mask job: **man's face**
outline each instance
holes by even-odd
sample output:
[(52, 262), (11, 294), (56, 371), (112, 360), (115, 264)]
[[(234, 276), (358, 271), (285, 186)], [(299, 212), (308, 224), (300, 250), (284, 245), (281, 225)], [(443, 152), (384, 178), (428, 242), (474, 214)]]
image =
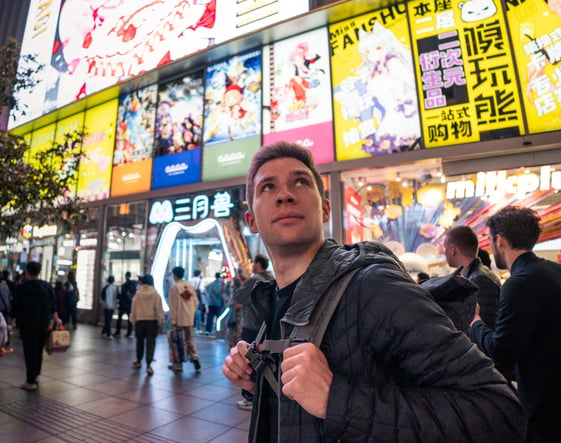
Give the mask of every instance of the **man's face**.
[(293, 158), (282, 158), (269, 161), (260, 167), (255, 177), (254, 185), (253, 210), (246, 212), (246, 220), (252, 233), (259, 233), (268, 248), (296, 246), (300, 247), (311, 246), (323, 241), (323, 223), (329, 220), (330, 205), (328, 201), (322, 199), (311, 172), (302, 162)]
[(499, 237), (497, 236), (493, 237), (490, 233), (491, 244), (491, 248), (495, 261), (496, 264), (499, 269), (508, 269), (504, 255), (504, 253), (501, 249), (498, 244), (498, 241)]

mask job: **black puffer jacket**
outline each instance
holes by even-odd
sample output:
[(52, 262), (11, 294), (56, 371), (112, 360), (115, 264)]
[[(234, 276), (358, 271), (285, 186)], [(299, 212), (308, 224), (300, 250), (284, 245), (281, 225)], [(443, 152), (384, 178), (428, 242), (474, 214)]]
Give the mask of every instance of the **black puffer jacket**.
[[(456, 330), (450, 320), (422, 287), (415, 283), (388, 249), (375, 243), (363, 243), (341, 246), (327, 239), (296, 287), (290, 307), (281, 322), (281, 335), (288, 338), (293, 325), (306, 325), (319, 297), (334, 280), (355, 267), (365, 267), (355, 275), (334, 314), (321, 345), (334, 375), (329, 396), (326, 419), (322, 420), (308, 414), (295, 402), (281, 395), (279, 409), (279, 442), (362, 442), (369, 441), (392, 442), (487, 442), (492, 441), (517, 442), (523, 440), (525, 421), (524, 413), (516, 397), (490, 360), (483, 356), (464, 334)], [(267, 442), (269, 438), (262, 378), (258, 376), (249, 436), (249, 442)], [(269, 331), (274, 306), (275, 284), (270, 282), (257, 284), (252, 295), (256, 313), (267, 321)]]

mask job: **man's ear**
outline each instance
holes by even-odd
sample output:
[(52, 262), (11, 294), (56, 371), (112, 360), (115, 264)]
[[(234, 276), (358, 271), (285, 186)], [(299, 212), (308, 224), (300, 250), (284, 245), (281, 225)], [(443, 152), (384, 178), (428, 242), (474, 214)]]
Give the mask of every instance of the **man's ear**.
[(322, 204), (323, 223), (329, 222), (330, 216), (330, 204), (329, 200), (325, 199), (323, 199)]
[(256, 224), (254, 215), (252, 211), (249, 210), (245, 212), (245, 219), (251, 233), (256, 234), (259, 232)]

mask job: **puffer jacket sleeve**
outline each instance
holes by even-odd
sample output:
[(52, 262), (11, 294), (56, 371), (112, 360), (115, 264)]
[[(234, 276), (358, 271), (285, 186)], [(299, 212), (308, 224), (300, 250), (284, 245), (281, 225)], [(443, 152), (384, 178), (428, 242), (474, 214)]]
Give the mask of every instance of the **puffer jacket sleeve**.
[(492, 362), (479, 351), (466, 335), (456, 330), (452, 323), (424, 289), (415, 283), (397, 267), (387, 264), (367, 267), (355, 276), (342, 300), (328, 329), (322, 346), (334, 375), (330, 391), (324, 429), (327, 441), (434, 442), (493, 441), (514, 442), (523, 441), (526, 419), (521, 405), (505, 380), (493, 366)]

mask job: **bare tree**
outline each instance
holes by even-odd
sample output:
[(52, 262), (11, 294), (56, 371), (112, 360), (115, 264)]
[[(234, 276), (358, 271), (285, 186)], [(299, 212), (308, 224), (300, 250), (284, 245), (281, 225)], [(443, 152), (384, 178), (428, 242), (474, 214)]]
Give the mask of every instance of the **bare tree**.
[[(23, 137), (17, 136), (4, 129), (0, 129), (0, 198), (0, 239), (17, 236), (25, 224), (32, 223), (37, 225), (48, 224), (58, 224), (67, 229), (71, 229), (84, 217), (85, 209), (83, 202), (76, 195), (77, 173), (82, 156), (81, 143), (84, 134), (76, 132), (65, 134), (62, 140), (53, 141), (47, 148), (33, 152)], [(33, 55), (25, 56), (18, 70), (20, 44), (14, 39), (10, 39), (4, 46), (0, 47), (0, 108), (17, 113), (25, 114), (24, 106), (19, 104), (17, 98), (18, 92), (31, 89), (37, 84), (38, 75), (42, 69)]]

